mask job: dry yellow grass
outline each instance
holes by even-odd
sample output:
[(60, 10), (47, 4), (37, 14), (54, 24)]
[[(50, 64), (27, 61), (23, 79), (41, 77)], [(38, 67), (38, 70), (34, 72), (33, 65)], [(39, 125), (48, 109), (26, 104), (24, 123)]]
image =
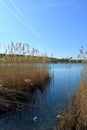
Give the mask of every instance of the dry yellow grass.
[[(41, 60), (43, 60), (43, 57), (40, 61), (42, 64), (37, 64), (39, 60), (38, 59), (39, 56), (35, 57), (34, 58), (34, 53), (35, 53), (38, 51), (33, 48), (31, 51), (27, 49), (29, 48), (28, 45), (20, 43), (15, 45), (12, 43), (13, 44), (9, 45), (5, 55), (0, 57), (0, 114), (4, 114), (6, 112), (13, 110), (15, 110), (21, 106), (25, 104), (29, 105), (27, 104), (30, 102), (28, 102), (30, 95), (32, 89), (37, 90), (35, 89), (39, 89), (41, 90), (50, 78), (49, 69), (45, 62), (45, 59), (44, 61), (41, 62)], [(28, 52), (32, 54), (31, 56), (27, 56), (27, 54)], [(45, 57), (44, 57), (44, 59), (47, 58)], [(30, 94), (29, 92), (30, 90)]]
[(62, 113), (61, 119), (60, 119), (61, 121), (60, 130), (87, 130), (87, 73), (86, 69), (87, 71), (87, 67), (86, 65), (83, 73), (82, 81), (80, 87), (76, 93), (75, 96), (74, 100), (72, 100), (72, 101), (69, 105), (66, 111)]
[[(41, 57), (41, 61), (39, 55), (39, 51), (37, 49), (31, 48), (31, 50), (28, 44), (17, 43), (15, 44), (12, 42), (13, 43), (9, 44), (5, 52), (6, 52), (5, 55), (0, 57), (0, 86), (7, 87), (15, 88), (20, 87), (20, 88), (31, 85), (37, 85), (44, 84), (45, 80), (50, 78), (49, 75), (49, 70), (45, 63), (46, 59), (47, 57), (45, 53), (42, 58)], [(39, 59), (42, 64), (43, 62), (44, 64), (40, 66), (41, 65), (37, 65), (37, 64), (39, 61)]]
[(23, 106), (24, 105), (28, 105), (29, 102), (28, 102), (31, 95), (32, 90), (36, 91), (38, 89), (43, 90), (43, 89), (45, 85), (49, 80), (50, 79), (49, 68), (45, 65), (47, 64), (42, 64), (30, 63), (24, 62), (26, 63), (22, 63), (10, 62), (12, 63), (8, 63), (0, 64), (0, 115), (3, 114), (4, 114), (9, 111), (15, 110)]
[(31, 84), (37, 85), (44, 84), (45, 80), (50, 78), (49, 75), (49, 71), (47, 67), (43, 65), (42, 66), (38, 65), (38, 66), (35, 64), (5, 64), (1, 66), (0, 67), (0, 85), (4, 87), (4, 86), (6, 87), (10, 87), (14, 88), (21, 87), (19, 88), (23, 87), (31, 85), (29, 84), (33, 85)]

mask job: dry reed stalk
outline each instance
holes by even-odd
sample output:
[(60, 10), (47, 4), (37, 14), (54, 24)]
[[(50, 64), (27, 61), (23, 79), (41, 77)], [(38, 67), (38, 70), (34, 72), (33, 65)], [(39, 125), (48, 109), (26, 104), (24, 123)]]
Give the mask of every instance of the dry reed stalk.
[[(47, 68), (45, 67), (40, 67), (35, 64), (26, 64), (28, 65), (24, 64), (8, 64), (10, 65), (1, 66), (0, 69), (0, 73), (1, 71), (0, 75), (1, 85), (7, 87), (11, 87), (13, 88), (20, 87), (20, 88), (24, 86), (25, 88), (25, 86), (29, 86), (31, 84), (29, 83), (33, 84), (38, 85), (44, 84), (45, 80), (48, 79), (49, 79), (49, 72)], [(31, 82), (25, 82), (26, 79), (29, 79)]]
[[(30, 82), (26, 82), (25, 83), (26, 79), (31, 80), (31, 84), (40, 85), (40, 84), (44, 84), (45, 80), (48, 79), (49, 79), (49, 69), (45, 66), (47, 65), (43, 66), (45, 65), (41, 66), (43, 67), (37, 66), (37, 61), (38, 63), (37, 59), (39, 59), (42, 63), (46, 61), (47, 56), (46, 52), (43, 59), (43, 57), (41, 58), (38, 56), (39, 52), (37, 49), (33, 48), (30, 49), (29, 45), (27, 44), (18, 43), (14, 44), (13, 42), (10, 44), (9, 44), (5, 52), (6, 52), (5, 56), (1, 57), (0, 72), (0, 81), (1, 79), (0, 85), (2, 86), (15, 88), (20, 87), (21, 89), (24, 85), (25, 88), (25, 86), (29, 86), (30, 84)], [(35, 57), (36, 56), (38, 57)]]
[[(9, 44), (7, 50), (6, 48), (6, 53), (4, 56), (0, 57), (0, 114), (4, 114), (4, 113), (9, 111), (11, 110), (15, 110), (18, 108), (19, 108), (25, 104), (29, 105), (27, 104), (30, 102), (28, 102), (31, 95), (30, 95), (29, 91), (33, 89), (36, 90), (36, 88), (39, 89), (43, 88), (44, 86), (50, 78), (49, 69), (45, 63), (41, 65), (39, 64), (40, 65), (36, 64), (39, 62), (43, 63), (45, 61), (46, 57), (45, 55), (44, 60), (43, 62), (43, 58), (38, 56), (39, 53), (38, 50), (37, 50), (33, 48), (30, 50), (29, 51), (29, 47), (27, 44), (17, 43), (16, 45), (12, 42), (10, 46)], [(33, 55), (28, 55), (31, 54)], [(37, 57), (34, 56), (36, 55)]]
[(75, 98), (73, 103), (72, 101), (70, 105), (69, 103), (69, 108), (68, 106), (67, 111), (63, 112), (61, 118), (61, 124), (60, 126), (61, 130), (69, 130), (67, 129), (72, 130), (86, 130), (87, 128), (87, 76), (86, 76), (87, 74), (86, 67), (83, 74), (82, 82), (79, 89), (78, 90), (75, 95)]
[(72, 100), (70, 104), (69, 105), (69, 106), (65, 112), (62, 112), (62, 115), (60, 121), (61, 119), (60, 130), (87, 130), (87, 52), (83, 50), (85, 49), (83, 47), (82, 45), (80, 50), (79, 48), (80, 54), (79, 53), (78, 58), (82, 58), (80, 59), (82, 60), (84, 64), (84, 68), (82, 76), (82, 81), (80, 87), (75, 94), (75, 96), (74, 100)]

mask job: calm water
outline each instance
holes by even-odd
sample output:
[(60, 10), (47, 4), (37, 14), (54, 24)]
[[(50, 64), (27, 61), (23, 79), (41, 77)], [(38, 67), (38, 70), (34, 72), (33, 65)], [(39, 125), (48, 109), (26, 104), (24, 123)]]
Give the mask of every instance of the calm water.
[[(80, 85), (81, 81), (81, 76), (83, 68), (83, 65), (81, 64), (68, 64), (62, 63), (64, 64), (59, 63), (61, 64), (51, 64), (49, 65), (51, 69), (50, 68), (50, 73), (52, 77), (52, 80), (42, 89), (36, 90), (35, 92), (31, 93), (31, 97), (29, 100), (29, 105), (25, 106), (18, 112), (14, 113), (10, 113), (6, 115), (5, 115), (1, 118), (0, 119), (0, 130), (53, 130), (54, 127), (57, 120), (56, 117), (67, 104), (70, 99), (71, 96), (73, 95)], [(37, 117), (37, 121), (33, 121), (32, 119), (36, 116)]]

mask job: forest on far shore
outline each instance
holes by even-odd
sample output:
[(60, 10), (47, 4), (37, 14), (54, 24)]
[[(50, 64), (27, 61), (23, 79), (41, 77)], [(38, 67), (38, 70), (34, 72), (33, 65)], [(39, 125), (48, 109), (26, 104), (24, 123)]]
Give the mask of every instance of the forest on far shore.
[(15, 57), (19, 59), (20, 58), (24, 58), (25, 56), (28, 62), (32, 60), (34, 62), (41, 63), (43, 61), (46, 63), (81, 63), (84, 61), (81, 59), (73, 59), (72, 57), (68, 58), (57, 58), (45, 56), (38, 56), (26, 55), (28, 56), (23, 55), (11, 54), (6, 54), (0, 53), (0, 62), (6, 61), (4, 60), (6, 59), (7, 60), (8, 58), (8, 62), (10, 58)]

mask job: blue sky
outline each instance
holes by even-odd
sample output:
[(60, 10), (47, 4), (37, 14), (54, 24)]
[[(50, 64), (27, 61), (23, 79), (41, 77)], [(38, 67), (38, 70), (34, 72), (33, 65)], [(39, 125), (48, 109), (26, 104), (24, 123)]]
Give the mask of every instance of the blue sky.
[(49, 57), (53, 53), (53, 57), (62, 58), (71, 57), (76, 58), (79, 52), (78, 49), (83, 45), (86, 51), (87, 47), (87, 0), (0, 0), (0, 40), (1, 48), (5, 45), (7, 45), (13, 41), (14, 43), (18, 42), (27, 43), (33, 47), (44, 53), (47, 52)]

